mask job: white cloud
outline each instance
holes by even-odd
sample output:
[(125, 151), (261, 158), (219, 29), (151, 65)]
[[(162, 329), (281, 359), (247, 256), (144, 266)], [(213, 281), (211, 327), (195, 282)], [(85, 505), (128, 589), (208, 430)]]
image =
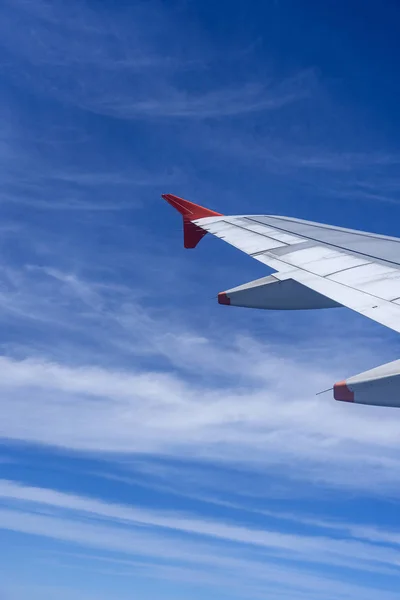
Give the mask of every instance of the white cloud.
[[(208, 373), (210, 350), (217, 364), (227, 358), (224, 350), (208, 340), (195, 349), (194, 360), (201, 377), (195, 379), (185, 371), (185, 361), (173, 356), (177, 366), (183, 367), (174, 373), (137, 369), (129, 371), (86, 366), (74, 367), (37, 359), (15, 360), (5, 357), (0, 359), (0, 386), (2, 413), (0, 431), (3, 437), (60, 446), (71, 449), (104, 452), (148, 452), (176, 456), (186, 455), (207, 457), (225, 461), (239, 461), (252, 467), (285, 465), (290, 473), (306, 479), (319, 479), (333, 485), (365, 486), (373, 475), (372, 490), (378, 484), (394, 491), (398, 481), (398, 443), (400, 427), (390, 411), (337, 404), (329, 398), (322, 399), (307, 391), (318, 389), (319, 382), (329, 377), (328, 365), (315, 365), (315, 371), (306, 373), (307, 356), (303, 357), (304, 363), (287, 356), (288, 348), (282, 348), (282, 358), (262, 348), (257, 355), (251, 345), (235, 347), (233, 340), (229, 365), (236, 364), (236, 377), (231, 384), (223, 377), (215, 389), (215, 373)], [(353, 469), (362, 459), (363, 471), (354, 476)], [(242, 374), (244, 379), (238, 389), (236, 381)], [(156, 325), (153, 336), (163, 335)], [(154, 347), (158, 350), (163, 347), (154, 339)], [(300, 378), (304, 383), (300, 393), (298, 383)], [(201, 352), (205, 352), (205, 363), (201, 363)]]

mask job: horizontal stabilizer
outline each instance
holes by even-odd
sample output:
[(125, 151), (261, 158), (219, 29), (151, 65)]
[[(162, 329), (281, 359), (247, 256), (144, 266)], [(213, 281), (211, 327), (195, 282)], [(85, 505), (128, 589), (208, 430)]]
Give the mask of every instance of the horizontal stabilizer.
[(207, 232), (199, 227), (191, 221), (207, 217), (222, 216), (221, 214), (174, 195), (170, 194), (163, 194), (162, 197), (164, 199), (179, 212), (180, 212), (183, 218), (184, 242), (184, 248), (192, 248), (196, 247), (199, 241), (205, 236)]
[(277, 310), (300, 310), (311, 309), (332, 308), (342, 306), (331, 299), (310, 289), (291, 279), (281, 281), (272, 275), (250, 282), (218, 294), (218, 302), (222, 304), (242, 307)]

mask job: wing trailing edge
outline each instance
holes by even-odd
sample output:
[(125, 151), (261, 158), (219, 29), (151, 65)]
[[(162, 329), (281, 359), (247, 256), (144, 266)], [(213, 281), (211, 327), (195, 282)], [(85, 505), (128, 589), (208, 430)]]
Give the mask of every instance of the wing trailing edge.
[(195, 248), (201, 239), (205, 236), (207, 232), (196, 225), (193, 221), (197, 219), (208, 217), (223, 216), (219, 213), (179, 197), (171, 194), (162, 194), (162, 198), (168, 202), (172, 206), (182, 215), (183, 220), (184, 242), (184, 247), (188, 249)]

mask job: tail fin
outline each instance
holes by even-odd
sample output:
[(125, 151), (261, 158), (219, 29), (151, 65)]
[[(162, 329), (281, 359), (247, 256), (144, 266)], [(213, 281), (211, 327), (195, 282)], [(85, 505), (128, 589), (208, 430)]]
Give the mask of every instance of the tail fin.
[(184, 242), (184, 248), (195, 248), (199, 242), (207, 232), (196, 225), (193, 221), (194, 220), (207, 217), (218, 216), (222, 216), (221, 213), (216, 212), (171, 194), (163, 194), (162, 197), (164, 199), (179, 212), (180, 212), (183, 218)]

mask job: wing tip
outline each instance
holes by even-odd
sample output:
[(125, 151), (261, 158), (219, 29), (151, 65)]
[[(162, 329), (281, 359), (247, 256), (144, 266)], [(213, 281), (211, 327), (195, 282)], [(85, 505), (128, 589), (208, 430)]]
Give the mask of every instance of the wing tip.
[(216, 216), (222, 216), (222, 214), (197, 204), (172, 194), (162, 194), (161, 197), (165, 200), (179, 212), (185, 218), (191, 221), (202, 218)]

